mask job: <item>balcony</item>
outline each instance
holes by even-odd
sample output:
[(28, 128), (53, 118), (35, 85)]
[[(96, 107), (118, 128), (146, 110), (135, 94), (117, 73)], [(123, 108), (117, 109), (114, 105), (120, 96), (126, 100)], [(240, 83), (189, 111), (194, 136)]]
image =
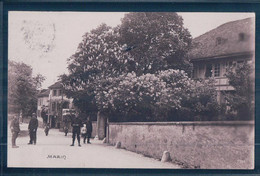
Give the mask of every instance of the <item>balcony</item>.
[(229, 83), (228, 78), (224, 77), (215, 77), (216, 82), (215, 83), (216, 86), (222, 86), (229, 85)]
[(215, 85), (218, 91), (219, 90), (233, 90), (235, 89), (231, 86), (229, 84), (228, 78), (224, 77), (215, 77)]

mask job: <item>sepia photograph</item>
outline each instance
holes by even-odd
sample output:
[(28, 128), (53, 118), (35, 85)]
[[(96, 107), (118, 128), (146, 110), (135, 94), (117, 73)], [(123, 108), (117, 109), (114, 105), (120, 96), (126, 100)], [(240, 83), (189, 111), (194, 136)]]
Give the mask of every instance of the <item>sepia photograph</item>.
[(161, 169), (239, 169), (254, 170), (255, 164), (255, 13), (229, 12), (98, 12), (61, 11), (8, 11), (8, 88), (7, 167), (12, 168), (102, 168)]

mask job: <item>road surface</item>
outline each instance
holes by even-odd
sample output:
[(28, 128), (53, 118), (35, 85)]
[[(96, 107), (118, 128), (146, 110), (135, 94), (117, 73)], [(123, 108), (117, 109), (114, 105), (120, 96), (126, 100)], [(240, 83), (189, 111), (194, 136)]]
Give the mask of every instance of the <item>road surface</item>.
[(75, 141), (75, 146), (70, 146), (71, 142), (72, 142), (71, 133), (68, 134), (68, 136), (64, 136), (64, 133), (60, 132), (56, 129), (51, 129), (48, 136), (45, 136), (43, 128), (39, 128), (37, 132), (37, 145), (28, 145), (29, 139), (27, 128), (28, 124), (22, 124), (20, 125), (24, 135), (17, 138), (17, 144), (20, 148), (11, 148), (11, 134), (8, 130), (8, 167), (19, 167), (42, 168), (159, 168), (176, 169), (182, 167), (178, 165), (171, 162), (163, 163), (155, 159), (146, 157), (142, 155), (122, 149), (117, 149), (113, 146), (107, 145), (98, 140), (91, 140), (92, 144), (85, 144), (81, 143), (82, 147), (77, 146), (77, 141)]

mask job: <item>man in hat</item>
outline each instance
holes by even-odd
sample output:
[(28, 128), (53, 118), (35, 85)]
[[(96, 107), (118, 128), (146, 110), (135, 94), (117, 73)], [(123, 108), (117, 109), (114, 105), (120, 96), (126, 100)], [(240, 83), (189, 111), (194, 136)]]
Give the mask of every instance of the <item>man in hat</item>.
[(73, 119), (72, 120), (71, 127), (72, 125), (72, 142), (71, 146), (74, 146), (75, 139), (77, 136), (78, 146), (82, 146), (80, 144), (80, 129), (83, 125), (82, 126), (82, 122), (79, 116), (79, 113), (77, 113), (75, 118)]
[(31, 120), (30, 120), (28, 128), (30, 136), (30, 140), (28, 144), (32, 144), (36, 145), (36, 134), (38, 126), (38, 122), (37, 117), (35, 113), (33, 113), (32, 116)]
[(16, 144), (16, 138), (17, 138), (20, 131), (19, 118), (18, 116), (14, 116), (14, 117), (10, 125), (10, 127), (12, 134), (12, 148), (18, 148), (18, 146)]

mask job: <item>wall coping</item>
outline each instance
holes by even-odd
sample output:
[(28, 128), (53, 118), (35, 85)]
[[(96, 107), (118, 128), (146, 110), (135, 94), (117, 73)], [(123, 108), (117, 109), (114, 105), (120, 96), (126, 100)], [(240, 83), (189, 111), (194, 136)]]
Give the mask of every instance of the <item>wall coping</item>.
[(171, 125), (191, 125), (206, 126), (210, 126), (215, 125), (220, 126), (218, 125), (225, 126), (233, 126), (250, 125), (255, 125), (255, 122), (253, 121), (198, 121), (192, 122), (183, 121), (179, 122), (110, 122), (109, 125), (160, 125), (164, 126)]

